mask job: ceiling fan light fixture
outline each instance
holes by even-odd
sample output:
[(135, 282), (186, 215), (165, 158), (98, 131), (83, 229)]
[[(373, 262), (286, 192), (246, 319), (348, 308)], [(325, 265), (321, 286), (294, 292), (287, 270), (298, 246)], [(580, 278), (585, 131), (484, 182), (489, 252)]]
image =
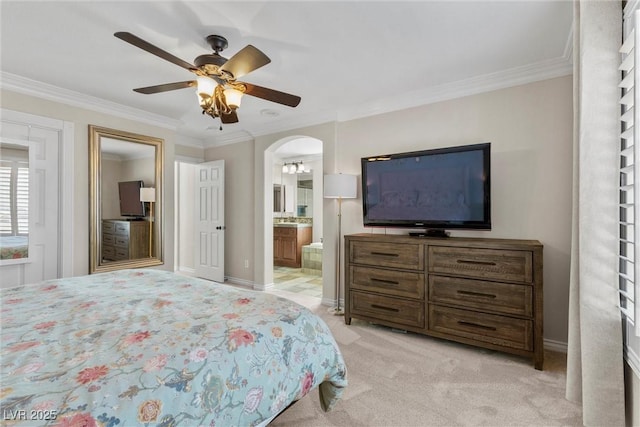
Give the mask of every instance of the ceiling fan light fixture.
[(196, 78), (197, 84), (197, 92), (200, 98), (207, 97), (211, 98), (213, 95), (216, 87), (218, 83), (210, 77), (204, 76), (199, 76)]
[(241, 100), (243, 92), (231, 86), (226, 86), (224, 90), (224, 95), (226, 103), (229, 107), (233, 109), (237, 109), (241, 104)]

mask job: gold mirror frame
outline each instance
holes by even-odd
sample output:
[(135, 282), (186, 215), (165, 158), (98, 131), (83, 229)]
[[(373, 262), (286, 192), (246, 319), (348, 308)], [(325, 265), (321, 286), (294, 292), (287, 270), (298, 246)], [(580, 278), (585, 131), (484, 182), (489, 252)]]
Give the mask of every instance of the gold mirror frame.
[[(162, 180), (164, 169), (163, 153), (164, 149), (164, 139), (96, 126), (89, 124), (89, 157), (90, 235), (89, 250), (90, 248), (89, 270), (90, 274), (129, 268), (151, 267), (163, 264), (163, 236), (163, 184)], [(102, 138), (106, 138), (141, 144), (146, 144), (155, 148), (155, 184), (156, 202), (152, 209), (153, 220), (151, 224), (153, 240), (153, 256), (142, 258), (104, 262), (102, 255), (102, 210), (101, 206), (102, 198), (102, 156), (101, 143)]]

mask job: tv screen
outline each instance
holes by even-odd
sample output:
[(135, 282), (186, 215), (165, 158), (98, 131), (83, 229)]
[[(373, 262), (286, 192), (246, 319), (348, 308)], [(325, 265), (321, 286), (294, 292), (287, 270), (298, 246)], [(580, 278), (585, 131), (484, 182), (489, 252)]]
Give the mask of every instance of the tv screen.
[(136, 181), (118, 182), (119, 189), (120, 211), (121, 216), (144, 217), (145, 215), (145, 203), (140, 201), (140, 188), (144, 187), (144, 183), (141, 179)]
[(490, 143), (479, 144), (361, 158), (364, 226), (403, 227), (433, 229), (491, 229), (490, 174)]

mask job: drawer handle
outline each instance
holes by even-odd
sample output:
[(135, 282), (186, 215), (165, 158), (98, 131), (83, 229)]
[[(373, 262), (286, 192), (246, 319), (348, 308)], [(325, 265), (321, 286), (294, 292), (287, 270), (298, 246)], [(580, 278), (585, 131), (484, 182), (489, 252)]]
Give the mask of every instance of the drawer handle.
[(396, 308), (394, 308), (383, 306), (376, 304), (371, 304), (371, 307), (383, 310), (394, 312), (399, 312), (400, 310)]
[(468, 264), (479, 265), (494, 266), (498, 265), (494, 262), (488, 261), (465, 260), (457, 260), (456, 262), (460, 264)]
[(371, 252), (371, 255), (381, 256), (390, 257), (397, 257), (400, 255), (396, 253), (374, 252)]
[(480, 297), (494, 299), (496, 298), (496, 295), (483, 293), (476, 292), (463, 290), (457, 290), (457, 293), (460, 294), (470, 296)]
[(496, 328), (494, 327), (478, 324), (472, 322), (462, 321), (458, 320), (457, 323), (464, 326), (469, 326), (481, 329), (487, 330), (496, 331)]
[(398, 285), (399, 283), (400, 282), (390, 280), (380, 279), (372, 277), (369, 279), (373, 282), (375, 282), (382, 283), (392, 285)]

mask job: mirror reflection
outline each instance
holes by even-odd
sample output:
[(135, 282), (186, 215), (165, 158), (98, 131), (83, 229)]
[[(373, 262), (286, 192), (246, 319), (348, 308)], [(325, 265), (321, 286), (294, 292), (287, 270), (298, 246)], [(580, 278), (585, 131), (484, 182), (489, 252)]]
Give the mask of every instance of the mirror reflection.
[(296, 216), (301, 217), (313, 217), (313, 175), (309, 172), (305, 172), (297, 175), (297, 209)]
[(29, 221), (29, 146), (3, 142), (0, 142), (0, 261), (18, 261), (28, 259)]
[(162, 237), (160, 196), (162, 192), (161, 180), (162, 172), (162, 140), (103, 128), (91, 127), (91, 185), (92, 193), (91, 232), (91, 272), (157, 265), (162, 263)]
[(273, 197), (274, 213), (278, 213), (282, 216), (291, 216), (307, 218), (313, 218), (313, 175), (308, 165), (300, 161), (295, 162), (285, 162), (276, 166), (279, 172), (274, 174)]

